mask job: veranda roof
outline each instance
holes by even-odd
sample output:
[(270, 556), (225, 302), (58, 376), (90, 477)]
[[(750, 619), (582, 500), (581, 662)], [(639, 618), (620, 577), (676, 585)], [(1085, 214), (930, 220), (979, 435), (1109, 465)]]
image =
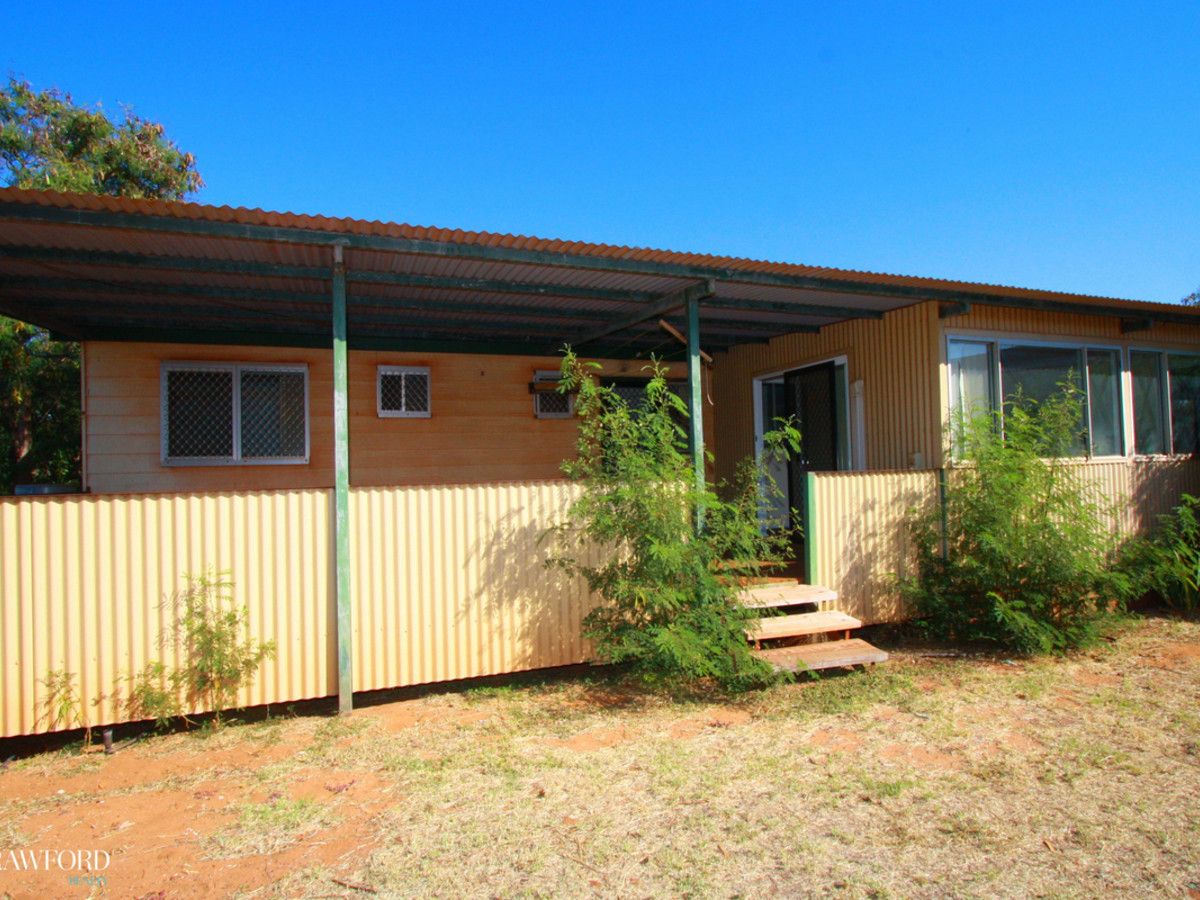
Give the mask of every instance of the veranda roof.
[(634, 357), (682, 350), (657, 324), (661, 317), (683, 327), (681, 309), (688, 299), (699, 299), (704, 349), (713, 351), (856, 318), (880, 318), (886, 311), (926, 300), (941, 301), (949, 313), (977, 303), (1121, 317), (1133, 328), (1157, 321), (1200, 324), (1200, 311), (1174, 305), (677, 252), (185, 203), (0, 188), (0, 312), (47, 327), (64, 338), (306, 346), (329, 346), (334, 245), (344, 247), (350, 347), (548, 355), (570, 342), (590, 356)]

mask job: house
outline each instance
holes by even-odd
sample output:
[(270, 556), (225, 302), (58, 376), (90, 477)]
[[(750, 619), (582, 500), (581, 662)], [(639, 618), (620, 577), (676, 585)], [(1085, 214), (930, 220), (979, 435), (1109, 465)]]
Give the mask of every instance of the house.
[(348, 709), (352, 692), (565, 664), (586, 659), (578, 623), (592, 602), (583, 585), (563, 583), (542, 567), (538, 538), (574, 495), (558, 468), (575, 444), (570, 398), (547, 389), (566, 343), (602, 363), (605, 379), (636, 388), (651, 354), (666, 359), (690, 406), (693, 453), (712, 452), (714, 475), (728, 478), (777, 415), (796, 415), (805, 438), (803, 457), (774, 472), (805, 516), (807, 580), (838, 590), (843, 607), (869, 623), (903, 616), (885, 581), (904, 562), (903, 513), (936, 493), (948, 413), (963, 404), (996, 404), (1018, 385), (1036, 397), (1072, 371), (1084, 375), (1089, 431), (1079, 462), (1103, 493), (1126, 501), (1113, 527), (1142, 528), (1187, 490), (1199, 490), (1200, 311), (1179, 306), (692, 254), (211, 206), (0, 189), (0, 311), (83, 344), (83, 494), (0, 500), (0, 650), (5, 673), (0, 735), (36, 732), (45, 672), (65, 669), (80, 678), (80, 696), (95, 699), (95, 722), (120, 720), (120, 680), (162, 653), (163, 601), (186, 572), (229, 569), (257, 632), (285, 649), (242, 699), (251, 704), (337, 694)]

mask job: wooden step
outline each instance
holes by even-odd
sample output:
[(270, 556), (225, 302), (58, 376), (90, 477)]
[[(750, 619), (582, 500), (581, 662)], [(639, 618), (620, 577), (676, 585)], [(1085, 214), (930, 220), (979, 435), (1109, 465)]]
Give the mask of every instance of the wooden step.
[(753, 651), (756, 655), (780, 669), (796, 672), (881, 663), (888, 659), (888, 654), (863, 640), (857, 638), (806, 645)]
[(806, 604), (822, 605), (836, 602), (838, 598), (837, 592), (825, 587), (814, 585), (800, 584), (794, 581), (763, 584), (745, 588), (740, 592), (739, 597), (744, 606), (755, 608), (774, 608)]
[(861, 621), (840, 611), (829, 610), (814, 612), (761, 618), (757, 624), (746, 629), (748, 640), (757, 641), (849, 631), (861, 627)]

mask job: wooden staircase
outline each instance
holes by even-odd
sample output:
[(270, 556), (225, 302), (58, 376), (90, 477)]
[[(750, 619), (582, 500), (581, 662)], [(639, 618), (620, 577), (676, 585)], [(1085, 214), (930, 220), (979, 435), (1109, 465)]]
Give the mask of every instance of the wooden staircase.
[(885, 663), (888, 654), (863, 640), (850, 637), (851, 632), (861, 627), (861, 621), (836, 609), (837, 593), (825, 587), (801, 584), (793, 580), (774, 579), (743, 588), (739, 597), (745, 606), (772, 612), (746, 628), (747, 637), (755, 646), (755, 653), (779, 669), (802, 671)]

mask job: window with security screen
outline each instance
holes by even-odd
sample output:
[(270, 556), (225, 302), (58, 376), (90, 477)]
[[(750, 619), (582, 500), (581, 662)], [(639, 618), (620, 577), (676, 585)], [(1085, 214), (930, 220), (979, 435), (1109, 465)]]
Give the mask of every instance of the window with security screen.
[(304, 463), (308, 461), (308, 435), (307, 366), (228, 363), (164, 363), (161, 372), (162, 412), (162, 461), (169, 465), (226, 465), (237, 464)]
[(379, 417), (416, 418), (431, 417), (430, 371), (428, 367), (400, 366), (379, 366), (377, 373), (377, 409)]
[(561, 373), (557, 370), (540, 370), (535, 373), (533, 398), (535, 416), (540, 419), (569, 418), (574, 414), (574, 395), (560, 392), (553, 387), (561, 378)]

